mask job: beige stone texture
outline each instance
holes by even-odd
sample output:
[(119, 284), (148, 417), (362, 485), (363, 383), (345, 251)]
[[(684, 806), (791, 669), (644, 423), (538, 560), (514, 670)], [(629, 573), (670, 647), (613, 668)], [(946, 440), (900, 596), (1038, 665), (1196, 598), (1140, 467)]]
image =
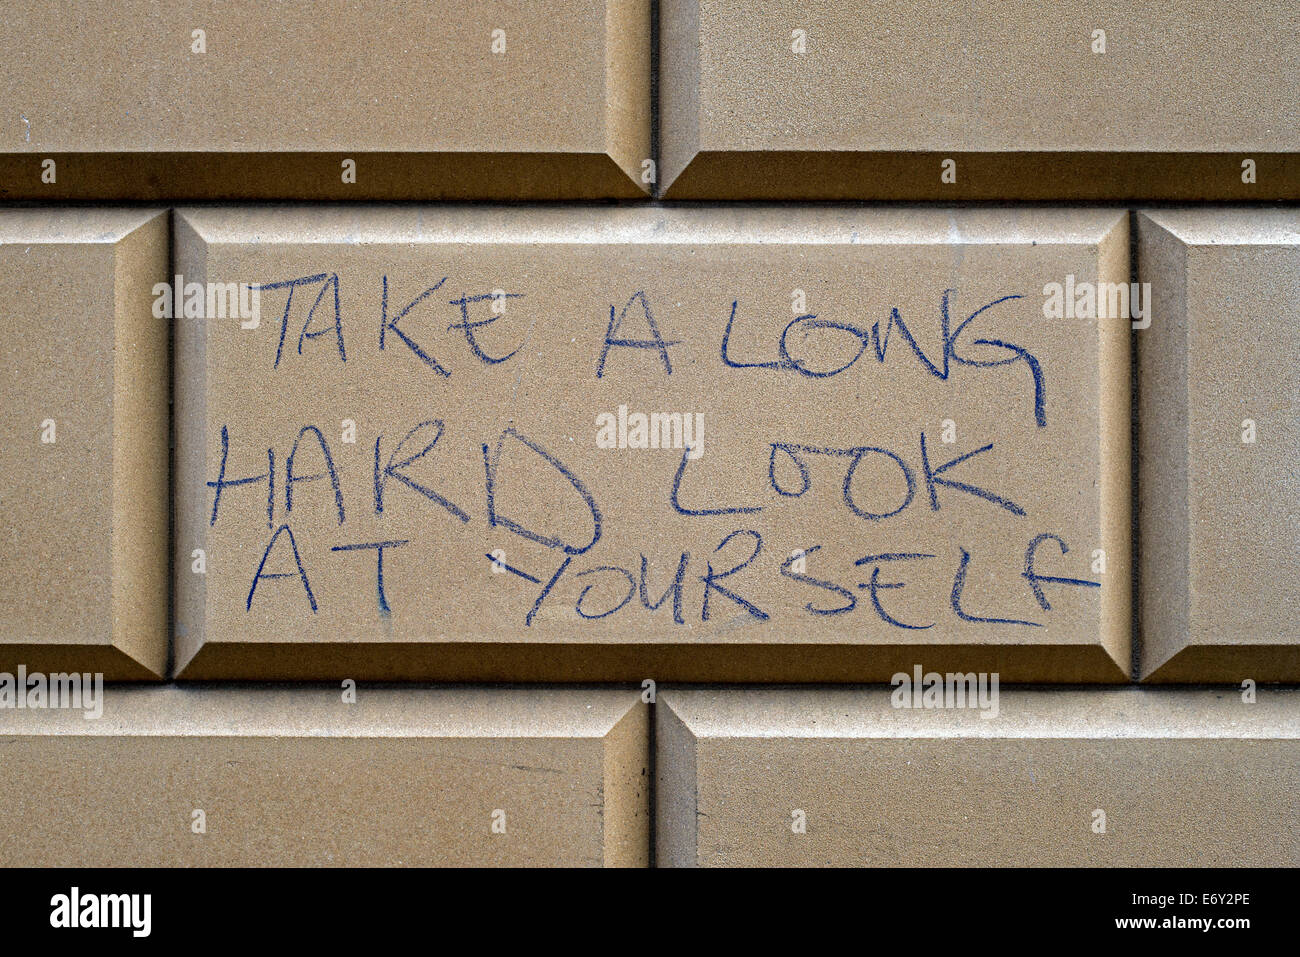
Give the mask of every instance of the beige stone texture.
[[(910, 0), (858, 4), (827, 0), (780, 0), (760, 5), (733, 0), (664, 0), (660, 5), (661, 184), (674, 199), (1075, 200), (1300, 199), (1300, 35), (1300, 8), (1291, 3), (1217, 0), (1154, 4), (1131, 0), (1042, 4), (1039, 0), (984, 0), (956, 5)], [(941, 163), (956, 161), (956, 181), (941, 181)], [(1243, 159), (1255, 160), (1254, 182), (1243, 182)], [(1098, 31), (1104, 31), (1105, 53), (1094, 52)]]
[[(978, 709), (894, 708), (888, 685), (856, 688), (708, 690), (660, 689), (656, 711), (657, 862), (659, 866), (896, 866), (975, 867), (1026, 866), (1296, 866), (1300, 861), (1300, 702), (1296, 690), (1262, 690), (1252, 705), (1231, 691), (1139, 688), (1000, 689), (996, 717), (987, 720)], [(805, 831), (795, 833), (800, 810)]]
[(1179, 682), (1300, 681), (1300, 476), (1296, 466), (1300, 435), (1300, 215), (1295, 208), (1154, 209), (1138, 214), (1139, 278), (1152, 286), (1153, 326), (1134, 335), (1139, 366), (1141, 674), (1149, 680)]
[(153, 317), (153, 286), (167, 278), (169, 215), (154, 209), (0, 209), (0, 459), (0, 672), (101, 672), (110, 679), (157, 679), (167, 670), (168, 321)]
[(253, 688), (106, 688), (103, 717), (88, 721), (76, 710), (0, 711), (0, 745), (5, 757), (0, 783), (0, 864), (7, 866), (646, 866), (649, 847), (648, 708), (632, 690), (386, 689), (361, 686), (352, 705), (343, 701), (341, 687)]
[[(0, 57), (5, 95), (0, 121), (0, 199), (508, 199), (635, 198), (646, 194), (641, 165), (650, 155), (650, 7), (647, 0), (560, 0), (544, 3), (498, 0), (469, 4), (445, 0), (375, 4), (335, 0), (120, 1), (111, 5), (57, 0), (12, 0), (5, 5)], [(344, 182), (343, 160), (355, 160), (355, 182)], [(55, 182), (42, 180), (45, 159), (55, 160)], [(200, 30), (205, 52), (195, 52)]]
[[(176, 673), (182, 678), (344, 678), (462, 680), (881, 680), (913, 666), (999, 671), (1007, 681), (1126, 681), (1130, 670), (1129, 320), (1045, 317), (1045, 286), (1128, 282), (1128, 216), (1117, 210), (443, 208), (185, 209), (176, 214), (176, 268), (189, 281), (296, 286), (262, 289), (257, 329), (235, 319), (180, 320), (176, 348)], [(636, 415), (655, 416), (657, 447), (641, 448)], [(641, 348), (604, 343), (652, 340), (656, 329), (665, 347)], [(206, 551), (206, 574), (193, 573), (194, 549)], [(1030, 551), (1041, 594), (1024, 573)]]

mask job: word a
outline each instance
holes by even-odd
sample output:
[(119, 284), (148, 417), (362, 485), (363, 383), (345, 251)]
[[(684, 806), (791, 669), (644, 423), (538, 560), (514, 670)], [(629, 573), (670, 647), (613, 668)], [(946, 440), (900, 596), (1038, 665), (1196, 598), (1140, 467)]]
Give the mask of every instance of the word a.
[(48, 676), (34, 671), (29, 675), (25, 665), (19, 665), (16, 675), (0, 671), (0, 709), (82, 709), (86, 720), (99, 719), (103, 713), (103, 673), (53, 673)]
[(56, 894), (51, 899), (50, 926), (56, 928), (120, 928), (129, 927), (137, 938), (148, 937), (151, 932), (151, 894), (89, 894), (82, 897), (78, 887), (73, 886), (69, 894)]
[(648, 414), (640, 412), (629, 413), (626, 405), (620, 405), (616, 414), (604, 411), (596, 417), (596, 446), (601, 449), (661, 449), (686, 449), (686, 458), (696, 460), (703, 455), (704, 413), (653, 412)]
[(902, 672), (894, 674), (890, 683), (896, 688), (891, 694), (891, 705), (896, 708), (939, 709), (962, 709), (976, 706), (981, 712), (980, 719), (992, 719), (998, 716), (999, 673), (948, 673), (944, 675), (934, 672), (923, 674), (922, 665), (914, 665), (914, 674), (910, 676)]

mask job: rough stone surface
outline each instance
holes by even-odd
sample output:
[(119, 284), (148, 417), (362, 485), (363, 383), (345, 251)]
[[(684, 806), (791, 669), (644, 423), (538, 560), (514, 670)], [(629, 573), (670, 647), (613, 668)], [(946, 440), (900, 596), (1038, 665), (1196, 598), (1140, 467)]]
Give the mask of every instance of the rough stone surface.
[[(646, 194), (641, 165), (650, 155), (650, 7), (647, 0), (556, 0), (528, 5), (501, 0), (466, 5), (449, 0), (373, 5), (340, 0), (118, 1), (109, 14), (99, 3), (19, 0), (6, 5), (0, 55), (5, 100), (0, 122), (0, 199), (512, 199), (635, 198)], [(55, 160), (55, 182), (42, 180), (45, 159)], [(355, 181), (344, 181), (344, 159), (355, 161)]]
[(1295, 465), (1300, 434), (1300, 216), (1294, 208), (1148, 210), (1138, 216), (1139, 278), (1152, 286), (1154, 306), (1152, 327), (1136, 334), (1140, 378), (1141, 672), (1154, 681), (1300, 681), (1300, 476)]
[[(923, 0), (888, 0), (867, 5), (825, 0), (785, 0), (757, 5), (736, 0), (664, 0), (660, 5), (663, 184), (668, 198), (684, 199), (1253, 200), (1300, 199), (1300, 81), (1289, 65), (1300, 59), (1300, 9), (1292, 4), (1214, 0), (1156, 5), (1130, 0), (1045, 5), (1034, 0), (981, 0), (952, 7)], [(944, 160), (955, 161), (955, 180), (940, 179)], [(1244, 182), (1242, 162), (1249, 157), (1255, 165), (1253, 182)], [(1105, 53), (1095, 52), (1098, 31), (1104, 31)]]
[(107, 689), (103, 718), (87, 721), (79, 711), (0, 711), (0, 742), (6, 771), (0, 780), (0, 862), (5, 866), (587, 866), (646, 866), (649, 846), (648, 709), (634, 692), (617, 690), (373, 689), (362, 685), (353, 704), (343, 703), (340, 687)]
[(0, 672), (101, 672), (111, 679), (146, 679), (164, 676), (167, 667), (168, 321), (152, 317), (153, 286), (167, 278), (168, 214), (154, 210), (12, 209), (0, 211), (0, 548)]
[[(809, 690), (660, 690), (657, 706), (657, 862), (662, 866), (1252, 866), (1300, 864), (1300, 701), (1295, 690), (1265, 690), (1249, 705), (1234, 691), (1144, 689), (1001, 689), (996, 718), (986, 720), (974, 709), (933, 710), (893, 708), (890, 687)], [(797, 811), (803, 812), (804, 833), (794, 832)]]
[[(184, 678), (372, 678), (457, 680), (883, 680), (914, 665), (1002, 672), (1003, 680), (1124, 681), (1130, 668), (1128, 319), (1045, 318), (1045, 284), (1128, 282), (1127, 216), (1117, 211), (558, 209), (182, 209), (178, 212), (176, 264), (187, 279), (263, 284), (259, 327), (233, 319), (181, 320), (177, 335), (177, 673)], [(654, 417), (656, 447), (640, 448), (635, 416)], [(206, 551), (206, 574), (195, 574), (194, 552)]]

